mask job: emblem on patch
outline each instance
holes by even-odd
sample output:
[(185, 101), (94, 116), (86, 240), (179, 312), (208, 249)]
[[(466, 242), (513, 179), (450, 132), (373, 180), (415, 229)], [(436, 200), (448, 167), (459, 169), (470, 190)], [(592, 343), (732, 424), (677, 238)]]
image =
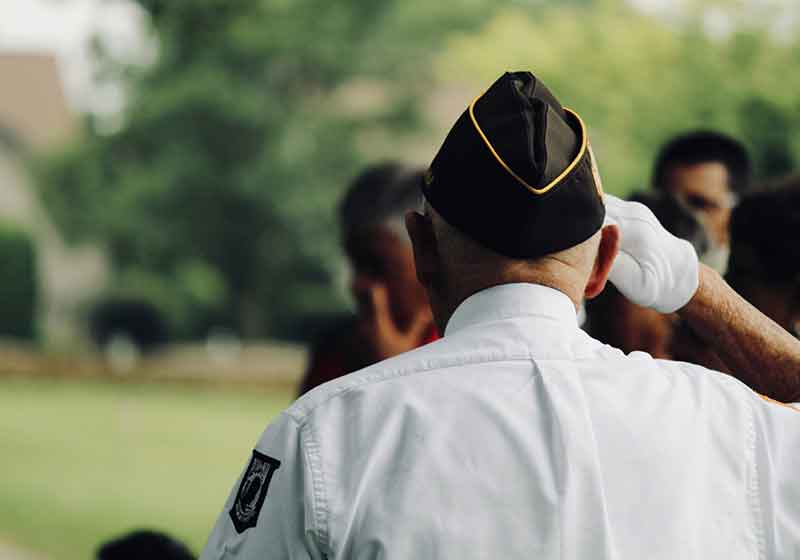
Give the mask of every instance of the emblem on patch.
[(230, 511), (230, 516), (237, 532), (241, 533), (247, 529), (256, 526), (258, 517), (266, 496), (271, 478), (274, 473), (280, 466), (280, 461), (260, 453), (254, 449), (252, 458), (242, 479), (233, 505)]

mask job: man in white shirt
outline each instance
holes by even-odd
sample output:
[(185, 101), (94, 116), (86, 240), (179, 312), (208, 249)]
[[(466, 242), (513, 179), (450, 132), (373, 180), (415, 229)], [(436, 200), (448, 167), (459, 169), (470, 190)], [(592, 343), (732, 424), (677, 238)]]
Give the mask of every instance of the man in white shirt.
[(766, 400), (732, 377), (688, 364), (656, 360), (643, 353), (624, 354), (591, 338), (577, 326), (576, 310), (583, 299), (600, 293), (609, 275), (619, 290), (637, 303), (666, 312), (677, 311), (733, 365), (761, 376), (781, 390), (800, 386), (800, 343), (733, 293), (716, 273), (699, 265), (691, 245), (668, 234), (645, 207), (603, 195), (582, 122), (529, 73), (505, 74), (467, 109), (448, 135), (425, 178), (425, 214), (409, 213), (405, 222), (413, 241), (418, 277), (428, 291), (436, 320), (444, 338), (319, 387), (298, 400), (266, 429), (221, 514), (201, 558), (418, 558), (572, 558), (581, 559), (792, 558), (800, 555), (800, 412)]

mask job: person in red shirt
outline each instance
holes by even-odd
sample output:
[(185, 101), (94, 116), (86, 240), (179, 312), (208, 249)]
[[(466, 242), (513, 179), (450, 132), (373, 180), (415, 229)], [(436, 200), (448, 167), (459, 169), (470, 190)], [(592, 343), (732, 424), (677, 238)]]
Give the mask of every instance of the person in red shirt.
[(355, 316), (322, 336), (312, 347), (308, 366), (299, 388), (300, 395), (323, 383), (437, 339), (438, 335), (424, 288), (417, 281), (412, 249), (403, 221), (406, 212), (420, 208), (422, 203), (421, 186), (423, 170), (391, 162), (369, 167), (355, 179), (340, 205), (339, 214), (343, 247), (352, 271), (351, 291), (356, 304)]

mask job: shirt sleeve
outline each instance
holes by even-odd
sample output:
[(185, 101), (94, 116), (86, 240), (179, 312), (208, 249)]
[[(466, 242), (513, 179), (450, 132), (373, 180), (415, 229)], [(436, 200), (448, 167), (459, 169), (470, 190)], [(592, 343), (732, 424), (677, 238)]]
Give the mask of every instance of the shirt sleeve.
[(267, 427), (230, 494), (201, 555), (201, 560), (235, 559), (239, 560), (272, 559), (322, 559), (317, 532), (314, 526), (312, 476), (303, 449), (300, 430), (296, 422), (283, 413), (277, 420)]
[(784, 404), (763, 397), (756, 404), (755, 418), (756, 426), (756, 460), (759, 484), (758, 490), (764, 541), (768, 558), (800, 558), (800, 410), (791, 405)]

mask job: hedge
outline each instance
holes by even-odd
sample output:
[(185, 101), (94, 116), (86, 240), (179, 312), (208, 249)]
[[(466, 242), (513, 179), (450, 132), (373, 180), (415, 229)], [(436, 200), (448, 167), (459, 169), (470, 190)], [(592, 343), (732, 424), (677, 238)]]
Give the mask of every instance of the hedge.
[(38, 293), (38, 284), (35, 242), (27, 232), (7, 224), (0, 224), (0, 270), (2, 274), (0, 281), (0, 337), (13, 337), (31, 339), (36, 336), (36, 316)]

